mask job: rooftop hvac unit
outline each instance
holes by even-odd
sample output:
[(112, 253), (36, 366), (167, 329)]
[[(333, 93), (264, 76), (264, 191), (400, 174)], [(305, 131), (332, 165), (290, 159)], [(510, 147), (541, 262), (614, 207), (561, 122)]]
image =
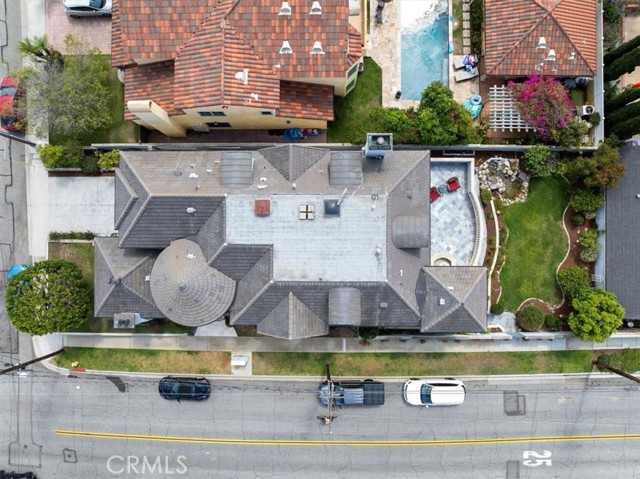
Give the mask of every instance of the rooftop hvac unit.
[(595, 111), (595, 109), (593, 105), (583, 105), (581, 106), (577, 106), (576, 109), (576, 114), (579, 116), (592, 115)]

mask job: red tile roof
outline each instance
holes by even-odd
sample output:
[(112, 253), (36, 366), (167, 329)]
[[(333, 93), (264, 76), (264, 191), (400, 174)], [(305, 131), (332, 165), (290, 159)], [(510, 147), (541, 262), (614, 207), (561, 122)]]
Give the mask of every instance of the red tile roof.
[(334, 98), (332, 86), (296, 82), (282, 81), (280, 84), (280, 108), (277, 114), (278, 117), (310, 118), (320, 120), (330, 121), (334, 120), (333, 107), (333, 102)]
[[(485, 0), (485, 70), (487, 75), (504, 76), (522, 76), (539, 71), (550, 76), (594, 76), (596, 69), (596, 9), (595, 0)], [(552, 62), (543, 60), (552, 48), (556, 52), (556, 61)], [(537, 48), (540, 37), (545, 37), (547, 49)], [(576, 54), (570, 59), (572, 53)]]
[[(174, 0), (168, 5), (158, 5), (157, 0), (114, 0), (114, 13), (112, 27), (112, 63), (116, 66), (141, 64), (127, 80), (135, 77), (135, 85), (125, 87), (131, 98), (137, 97), (156, 98), (150, 92), (158, 92), (169, 81), (166, 63), (156, 69), (151, 67), (152, 60), (175, 60), (172, 90), (163, 92), (159, 100), (169, 106), (167, 111), (178, 111), (189, 108), (219, 105), (246, 105), (279, 110), (279, 116), (286, 116), (284, 112), (294, 117), (333, 119), (333, 88), (325, 85), (280, 84), (282, 80), (344, 77), (347, 70), (362, 57), (362, 35), (349, 24), (347, 1), (339, 0), (319, 0), (322, 11), (321, 15), (309, 15), (312, 1), (306, 0), (301, 4), (290, 0), (291, 15), (279, 15), (282, 3), (278, 0), (217, 0)], [(279, 54), (284, 40), (289, 41), (293, 54)], [(315, 41), (321, 42), (323, 54), (310, 54)], [(235, 75), (243, 74), (247, 68), (247, 84)], [(143, 79), (148, 68), (151, 77)]]
[[(151, 99), (162, 108), (170, 115), (175, 115), (179, 113), (174, 106), (174, 66), (173, 61), (166, 61), (143, 66), (134, 65), (126, 67), (124, 74), (125, 76), (125, 89), (124, 96), (125, 106), (129, 100), (147, 100)], [(131, 120), (137, 117), (125, 107), (125, 119)]]

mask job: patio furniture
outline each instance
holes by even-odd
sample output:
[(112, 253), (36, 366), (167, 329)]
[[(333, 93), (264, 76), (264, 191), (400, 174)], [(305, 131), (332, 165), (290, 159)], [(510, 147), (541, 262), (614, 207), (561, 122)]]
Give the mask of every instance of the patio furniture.
[(464, 57), (465, 56), (461, 56), (457, 58), (454, 58), (454, 68), (455, 70), (459, 70), (465, 68)]
[(457, 191), (460, 187), (460, 185), (458, 177), (452, 177), (447, 180), (447, 188), (449, 192), (453, 192)]
[(454, 77), (455, 75), (455, 78), (456, 82), (460, 82), (469, 80), (474, 78), (478, 76), (479, 72), (477, 68), (474, 68), (470, 71), (463, 70), (459, 71), (456, 71)]
[(434, 202), (436, 200), (440, 197), (440, 194), (437, 188), (435, 186), (430, 188), (430, 202)]

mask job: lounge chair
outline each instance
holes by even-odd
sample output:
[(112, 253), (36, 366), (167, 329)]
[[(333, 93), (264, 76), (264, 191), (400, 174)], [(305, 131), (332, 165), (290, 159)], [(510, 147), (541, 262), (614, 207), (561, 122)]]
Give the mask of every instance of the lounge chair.
[(447, 180), (447, 188), (449, 192), (453, 192), (457, 191), (460, 187), (460, 185), (458, 177), (452, 177)]
[(434, 202), (436, 200), (440, 197), (440, 193), (438, 191), (437, 186), (436, 188), (435, 186), (430, 188), (430, 202)]
[(465, 57), (463, 56), (459, 56), (456, 58), (454, 58), (454, 69), (457, 70), (464, 69), (466, 65), (465, 65), (464, 61)]
[(460, 82), (464, 81), (469, 80), (478, 76), (479, 72), (477, 68), (474, 68), (470, 71), (463, 70), (459, 71), (456, 71), (454, 77), (455, 75), (455, 78), (456, 82)]

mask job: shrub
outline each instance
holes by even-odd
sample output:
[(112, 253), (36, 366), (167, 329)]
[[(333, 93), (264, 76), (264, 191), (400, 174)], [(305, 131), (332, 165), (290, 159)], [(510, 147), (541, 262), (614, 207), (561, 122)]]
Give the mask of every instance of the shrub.
[(575, 118), (566, 122), (566, 127), (553, 130), (551, 136), (554, 142), (558, 145), (565, 148), (578, 147), (583, 144), (583, 140), (589, 129), (588, 123), (577, 118)]
[(558, 273), (558, 281), (562, 289), (566, 295), (572, 298), (578, 296), (582, 293), (592, 288), (588, 271), (585, 267), (573, 266), (568, 268), (560, 270)]
[(578, 239), (580, 244), (583, 248), (588, 249), (599, 250), (600, 246), (598, 239), (599, 234), (597, 230), (593, 229), (587, 229), (581, 232)]
[(96, 236), (93, 232), (89, 231), (83, 232), (54, 232), (49, 232), (49, 239), (52, 240), (73, 239), (74, 240), (92, 240)]
[(577, 214), (572, 217), (572, 223), (577, 226), (584, 224), (585, 220), (584, 216), (580, 215), (581, 214)]
[(45, 260), (37, 263), (8, 281), (5, 303), (10, 320), (18, 330), (33, 335), (43, 335), (55, 332), (68, 331), (78, 327), (86, 318), (89, 312), (91, 297), (89, 291), (89, 286), (83, 278), (81, 270), (75, 264), (61, 260)]
[(601, 116), (599, 112), (593, 112), (589, 117), (589, 121), (592, 125), (593, 127), (597, 127), (601, 122)]
[(556, 331), (560, 330), (561, 326), (561, 323), (559, 318), (553, 314), (547, 314), (544, 318), (544, 323), (546, 327), (549, 331)]
[(98, 165), (98, 159), (96, 155), (92, 156), (86, 156), (83, 160), (81, 164), (81, 168), (84, 173), (90, 175), (96, 175), (100, 173), (100, 168)]
[(46, 169), (63, 168), (77, 168), (81, 165), (84, 153), (80, 147), (73, 147), (47, 144), (43, 146), (37, 146), (36, 149)]
[(554, 132), (565, 129), (575, 116), (573, 110), (573, 106), (569, 98), (567, 91), (559, 81), (549, 77), (533, 74), (524, 83), (515, 83), (510, 81), (508, 85), (520, 114), (524, 120), (535, 128), (535, 136), (541, 140), (547, 142), (553, 139)]
[(379, 328), (375, 327), (359, 327), (358, 330), (358, 334), (361, 339), (365, 340), (369, 340), (374, 339), (378, 336), (380, 332)]
[(597, 289), (582, 294), (577, 298), (573, 299), (572, 304), (574, 311), (569, 315), (568, 322), (569, 326), (576, 336), (581, 339), (586, 341), (603, 342), (612, 335), (622, 324), (625, 311), (618, 301), (616, 296), (612, 293), (601, 289)]
[(481, 200), (484, 205), (486, 205), (490, 204), (492, 198), (492, 194), (490, 190), (483, 188), (480, 189), (480, 194)]
[(601, 191), (602, 190), (591, 188), (584, 188), (578, 190), (571, 201), (571, 205), (576, 211), (589, 212), (593, 212), (599, 209), (604, 204), (605, 200), (604, 196)]
[(524, 154), (525, 164), (526, 169), (534, 176), (547, 177), (553, 175), (556, 171), (555, 159), (550, 150), (546, 147), (542, 145), (534, 145), (527, 150)]
[(596, 249), (585, 249), (580, 252), (580, 258), (582, 262), (587, 263), (592, 263), (596, 261), (598, 256), (598, 250)]
[(106, 152), (102, 152), (96, 151), (95, 153), (98, 157), (98, 165), (101, 170), (108, 170), (119, 167), (120, 155), (120, 150), (111, 150)]
[(544, 322), (544, 316), (541, 310), (533, 306), (526, 306), (516, 313), (516, 320), (519, 327), (524, 330), (532, 332), (537, 331), (541, 328)]
[(504, 307), (502, 303), (498, 302), (499, 303), (492, 304), (490, 309), (491, 313), (495, 315), (499, 315), (504, 313)]
[(596, 218), (597, 214), (597, 212), (593, 211), (591, 212), (585, 212), (584, 215), (585, 219), (590, 220)]

